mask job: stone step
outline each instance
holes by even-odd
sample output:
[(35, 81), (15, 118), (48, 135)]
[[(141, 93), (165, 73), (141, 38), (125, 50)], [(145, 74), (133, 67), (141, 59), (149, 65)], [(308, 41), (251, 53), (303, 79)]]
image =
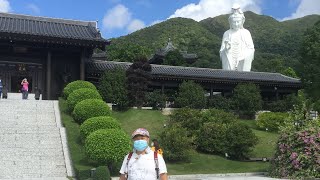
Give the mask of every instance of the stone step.
[[(66, 141), (60, 138), (66, 136), (62, 134), (65, 130), (61, 125), (59, 118), (56, 122), (56, 114), (55, 109), (57, 106), (56, 102), (52, 101), (46, 101), (42, 100), (38, 101), (32, 100), (21, 100), (21, 94), (15, 93), (17, 94), (9, 94), (8, 99), (0, 99), (0, 108), (1, 112), (0, 121), (0, 179), (40, 179), (66, 179), (68, 173), (67, 168), (71, 169), (67, 160), (65, 158), (65, 148), (62, 144)], [(61, 117), (58, 114), (57, 118)]]

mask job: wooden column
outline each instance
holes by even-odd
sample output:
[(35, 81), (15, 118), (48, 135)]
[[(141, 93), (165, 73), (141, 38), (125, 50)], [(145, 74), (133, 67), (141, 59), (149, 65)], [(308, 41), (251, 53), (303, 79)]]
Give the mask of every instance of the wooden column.
[(47, 89), (46, 93), (47, 91), (46, 95), (48, 100), (52, 99), (51, 98), (51, 51), (48, 51), (47, 58), (47, 66), (46, 70), (47, 68), (46, 75), (46, 91)]
[(213, 95), (213, 87), (214, 86), (210, 85), (210, 97), (214, 96)]
[(165, 86), (164, 88), (164, 83), (162, 83), (161, 86), (161, 93), (164, 94)]
[(81, 53), (80, 69), (80, 80), (85, 80), (85, 61), (86, 49), (83, 49)]

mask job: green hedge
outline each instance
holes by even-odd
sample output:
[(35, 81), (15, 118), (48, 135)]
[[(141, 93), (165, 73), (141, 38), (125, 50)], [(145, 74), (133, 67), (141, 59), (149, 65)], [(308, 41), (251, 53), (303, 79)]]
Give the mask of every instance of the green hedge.
[(266, 112), (259, 115), (257, 121), (256, 120), (256, 125), (261, 129), (271, 131), (278, 131), (280, 126), (284, 125), (285, 119), (288, 118), (289, 114), (288, 113), (272, 112)]
[(93, 180), (110, 180), (111, 176), (110, 178), (110, 172), (107, 166), (100, 166), (98, 167), (97, 167), (94, 175)]
[(69, 98), (68, 97), (74, 90), (82, 88), (88, 88), (92, 89), (97, 90), (95, 86), (90, 82), (81, 80), (79, 80), (71, 82), (64, 88), (63, 93), (63, 98), (65, 99)]
[(91, 159), (101, 163), (105, 163), (110, 165), (120, 161), (122, 161), (126, 154), (127, 154), (132, 150), (131, 143), (131, 139), (127, 134), (127, 133), (120, 129), (101, 129), (92, 133), (86, 138), (85, 143), (85, 151), (88, 157)]
[(121, 129), (120, 123), (115, 119), (109, 116), (100, 116), (98, 117), (93, 117), (86, 120), (80, 127), (80, 136), (82, 140), (85, 140), (87, 136), (91, 134), (93, 132), (100, 129)]
[(74, 108), (77, 103), (83, 101), (81, 100), (90, 99), (102, 99), (101, 95), (99, 94), (97, 90), (92, 89), (88, 88), (79, 88), (81, 89), (74, 90), (68, 97), (66, 103), (67, 101), (67, 104), (68, 112), (72, 112)]
[(86, 120), (92, 117), (105, 116), (109, 116), (111, 115), (111, 111), (109, 107), (103, 100), (95, 99), (88, 99), (80, 102), (75, 106), (73, 113), (74, 118), (77, 123), (81, 124)]

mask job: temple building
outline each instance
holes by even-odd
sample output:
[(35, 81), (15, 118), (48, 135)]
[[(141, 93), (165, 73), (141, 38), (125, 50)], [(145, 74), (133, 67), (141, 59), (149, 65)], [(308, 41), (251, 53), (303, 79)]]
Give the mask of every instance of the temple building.
[(26, 77), (29, 82), (29, 92), (33, 92), (35, 88), (41, 89), (43, 95), (43, 99), (57, 99), (60, 95), (65, 84), (71, 81), (79, 79), (85, 79), (85, 62), (91, 59), (94, 49), (97, 48), (104, 50), (109, 43), (107, 40), (102, 38), (97, 26), (97, 22), (93, 21), (80, 21), (21, 15), (5, 13), (0, 13), (0, 76), (4, 84), (8, 89), (9, 92), (19, 92), (21, 88), (21, 80)]
[[(163, 92), (169, 89), (174, 90), (178, 90), (179, 86), (183, 81), (192, 80), (202, 85), (202, 86), (211, 96), (218, 92), (225, 96), (230, 96), (233, 92), (233, 90), (238, 83), (252, 83), (256, 84), (260, 87), (262, 98), (266, 101), (273, 101), (281, 98), (288, 94), (297, 93), (299, 89), (302, 89), (302, 84), (300, 80), (283, 75), (279, 73), (255, 72), (232, 71), (228, 70), (204, 68), (173, 66), (151, 64), (152, 68), (151, 75), (152, 79), (150, 85), (150, 89), (159, 89)], [(86, 76), (89, 81), (97, 84), (99, 79), (104, 71), (111, 70), (117, 68), (128, 69), (132, 63), (95, 60), (87, 63)]]
[[(178, 50), (173, 44), (170, 38), (169, 39), (166, 47), (164, 48), (159, 49), (152, 57), (149, 61), (150, 64), (157, 64), (161, 65), (165, 63), (164, 62), (166, 55), (170, 52)], [(185, 64), (191, 64), (195, 62), (198, 58), (197, 54), (191, 53), (187, 53), (187, 51), (179, 51), (179, 52), (184, 60), (185, 60)]]

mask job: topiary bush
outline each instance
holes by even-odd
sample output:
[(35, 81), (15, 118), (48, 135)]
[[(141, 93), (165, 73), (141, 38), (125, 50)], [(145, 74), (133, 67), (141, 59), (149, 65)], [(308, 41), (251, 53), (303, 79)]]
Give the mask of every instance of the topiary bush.
[(166, 127), (160, 134), (160, 141), (162, 142), (162, 146), (164, 154), (164, 158), (169, 161), (188, 161), (190, 156), (190, 151), (192, 148), (191, 144), (191, 140), (187, 135), (187, 130), (184, 128), (176, 124), (172, 124), (172, 125)]
[(231, 159), (238, 159), (240, 160), (248, 158), (249, 152), (251, 152), (252, 148), (258, 143), (258, 139), (251, 129), (250, 128), (250, 127), (245, 124), (239, 123), (233, 123), (227, 128), (226, 133), (226, 150)]
[(88, 88), (79, 88), (81, 89), (74, 90), (68, 97), (66, 101), (67, 105), (67, 108), (68, 112), (72, 112), (74, 108), (77, 103), (83, 101), (81, 100), (90, 99), (102, 99), (101, 95), (99, 94), (97, 90), (92, 89)]
[(111, 179), (110, 172), (107, 166), (99, 166), (98, 168), (97, 166), (95, 173), (93, 177), (93, 180), (109, 180)]
[(63, 90), (63, 98), (65, 99), (69, 98), (68, 97), (74, 90), (82, 88), (88, 88), (92, 89), (97, 90), (95, 86), (90, 82), (81, 80), (77, 80), (77, 81), (70, 82)]
[(72, 113), (74, 118), (77, 123), (82, 124), (85, 120), (90, 118), (92, 117), (105, 116), (109, 116), (111, 115), (111, 111), (109, 107), (103, 100), (95, 99), (87, 99), (78, 103), (75, 107), (73, 113)]
[(197, 149), (201, 151), (215, 154), (219, 154), (221, 155), (225, 153), (226, 141), (226, 134), (227, 126), (226, 124), (211, 122), (207, 122), (209, 123), (204, 123), (204, 124), (200, 129), (198, 137), (196, 142), (197, 146)]
[(266, 112), (259, 115), (257, 121), (256, 120), (256, 125), (261, 129), (271, 131), (278, 131), (280, 126), (284, 125), (285, 119), (288, 118), (289, 114), (288, 113), (284, 113), (276, 112), (278, 113), (270, 112)]
[(132, 150), (131, 145), (131, 139), (123, 130), (119, 129), (101, 129), (92, 133), (86, 138), (85, 143), (85, 151), (88, 157), (92, 160), (96, 161), (100, 163), (104, 163), (109, 165), (123, 160), (124, 156), (130, 152)]
[(121, 129), (120, 123), (115, 119), (109, 116), (100, 116), (96, 117), (93, 117), (86, 120), (85, 121), (80, 127), (80, 136), (82, 140), (85, 140), (87, 136), (91, 134), (93, 132), (100, 129)]

